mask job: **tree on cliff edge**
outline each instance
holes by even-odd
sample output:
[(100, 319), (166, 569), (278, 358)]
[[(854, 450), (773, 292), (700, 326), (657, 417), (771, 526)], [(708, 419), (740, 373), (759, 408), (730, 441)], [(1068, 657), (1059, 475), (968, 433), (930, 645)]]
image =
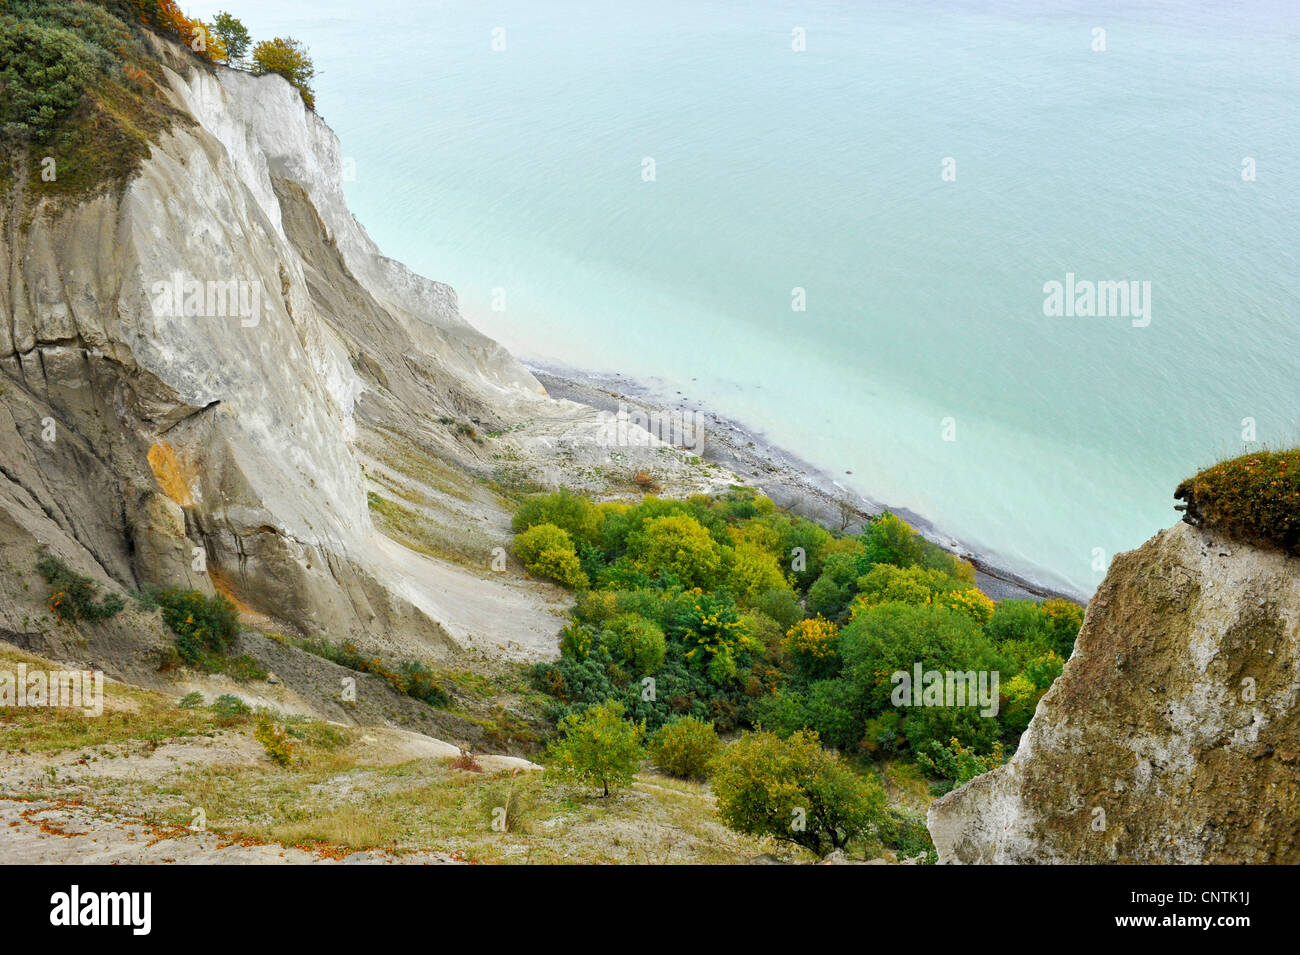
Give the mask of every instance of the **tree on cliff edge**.
[(222, 11), (214, 17), (210, 30), (220, 38), (225, 50), (225, 61), (228, 65), (241, 64), (251, 43), (251, 37), (249, 31), (241, 21), (228, 12)]
[(271, 40), (259, 42), (253, 50), (253, 72), (258, 75), (274, 73), (282, 76), (298, 89), (307, 107), (314, 110), (314, 93), (309, 84), (315, 74), (314, 66), (304, 45), (292, 38), (277, 37)]

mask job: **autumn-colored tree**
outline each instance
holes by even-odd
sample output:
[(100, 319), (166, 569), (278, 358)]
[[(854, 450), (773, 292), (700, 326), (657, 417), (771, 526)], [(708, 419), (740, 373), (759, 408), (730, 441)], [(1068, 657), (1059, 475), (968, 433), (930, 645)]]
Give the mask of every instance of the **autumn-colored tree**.
[(214, 62), (223, 63), (228, 61), (228, 50), (221, 36), (210, 25), (198, 20), (193, 20), (190, 25), (191, 37), (189, 44), (192, 51)]
[(253, 72), (260, 75), (274, 73), (282, 76), (297, 88), (308, 108), (314, 110), (314, 92), (309, 85), (315, 74), (314, 66), (305, 46), (293, 38), (277, 37), (271, 40), (259, 42), (253, 50)]
[(207, 33), (200, 21), (192, 20), (183, 13), (175, 0), (135, 0), (141, 22), (160, 33), (171, 36), (188, 46), (195, 54), (210, 60), (215, 60), (208, 41)]

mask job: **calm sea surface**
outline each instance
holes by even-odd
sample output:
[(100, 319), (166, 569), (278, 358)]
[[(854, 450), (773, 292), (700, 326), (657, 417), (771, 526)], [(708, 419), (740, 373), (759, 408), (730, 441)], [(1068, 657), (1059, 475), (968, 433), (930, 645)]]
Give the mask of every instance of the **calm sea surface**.
[[(456, 2), (225, 0), (184, 5), (192, 14), (230, 8), (260, 37), (289, 33), (309, 44), (318, 68), (318, 105), (357, 167), (347, 192), (354, 212), (387, 254), (457, 288), (466, 317), (525, 357), (646, 379), (743, 422), (873, 498), (922, 513), (944, 531), (1036, 578), (1091, 592), (1110, 558), (1174, 521), (1171, 492), (1178, 480), (1221, 455), (1300, 440), (1300, 9), (1295, 2), (1099, 2), (914, 0), (910, 2)], [(1149, 282), (1150, 293), (1123, 315), (1044, 315), (1045, 284)]]

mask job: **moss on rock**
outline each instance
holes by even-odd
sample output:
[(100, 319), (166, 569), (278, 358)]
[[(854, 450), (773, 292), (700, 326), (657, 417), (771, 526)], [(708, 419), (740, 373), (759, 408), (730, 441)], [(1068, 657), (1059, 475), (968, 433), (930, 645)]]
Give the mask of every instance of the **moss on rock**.
[(1300, 554), (1300, 449), (1278, 452), (1257, 452), (1221, 462), (1182, 482), (1175, 491), (1175, 498), (1186, 502), (1184, 520), (1194, 525), (1215, 528), (1236, 539), (1259, 545), (1274, 546), (1293, 554)]

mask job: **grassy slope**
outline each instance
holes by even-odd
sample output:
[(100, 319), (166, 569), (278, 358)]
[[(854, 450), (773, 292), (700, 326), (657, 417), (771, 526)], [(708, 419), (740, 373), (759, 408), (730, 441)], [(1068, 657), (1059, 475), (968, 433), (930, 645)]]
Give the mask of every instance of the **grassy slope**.
[[(717, 823), (706, 787), (643, 772), (630, 790), (604, 799), (536, 772), (478, 772), (456, 769), (439, 759), (419, 759), (393, 765), (374, 765), (365, 730), (295, 718), (276, 720), (292, 734), (295, 761), (286, 769), (273, 764), (253, 738), (254, 716), (223, 718), (206, 708), (185, 709), (158, 693), (116, 683), (106, 685), (104, 716), (94, 718), (58, 709), (0, 709), (0, 798), (63, 802), (89, 807), (109, 827), (113, 817), (135, 817), (173, 838), (184, 838), (195, 806), (205, 810), (208, 830), (234, 841), (302, 846), (326, 855), (379, 848), (404, 852), (432, 849), (480, 862), (654, 862), (736, 863), (766, 852), (790, 855), (769, 842), (737, 836)], [(0, 643), (0, 669), (58, 666)], [(509, 832), (493, 830), (493, 809), (511, 805)]]

